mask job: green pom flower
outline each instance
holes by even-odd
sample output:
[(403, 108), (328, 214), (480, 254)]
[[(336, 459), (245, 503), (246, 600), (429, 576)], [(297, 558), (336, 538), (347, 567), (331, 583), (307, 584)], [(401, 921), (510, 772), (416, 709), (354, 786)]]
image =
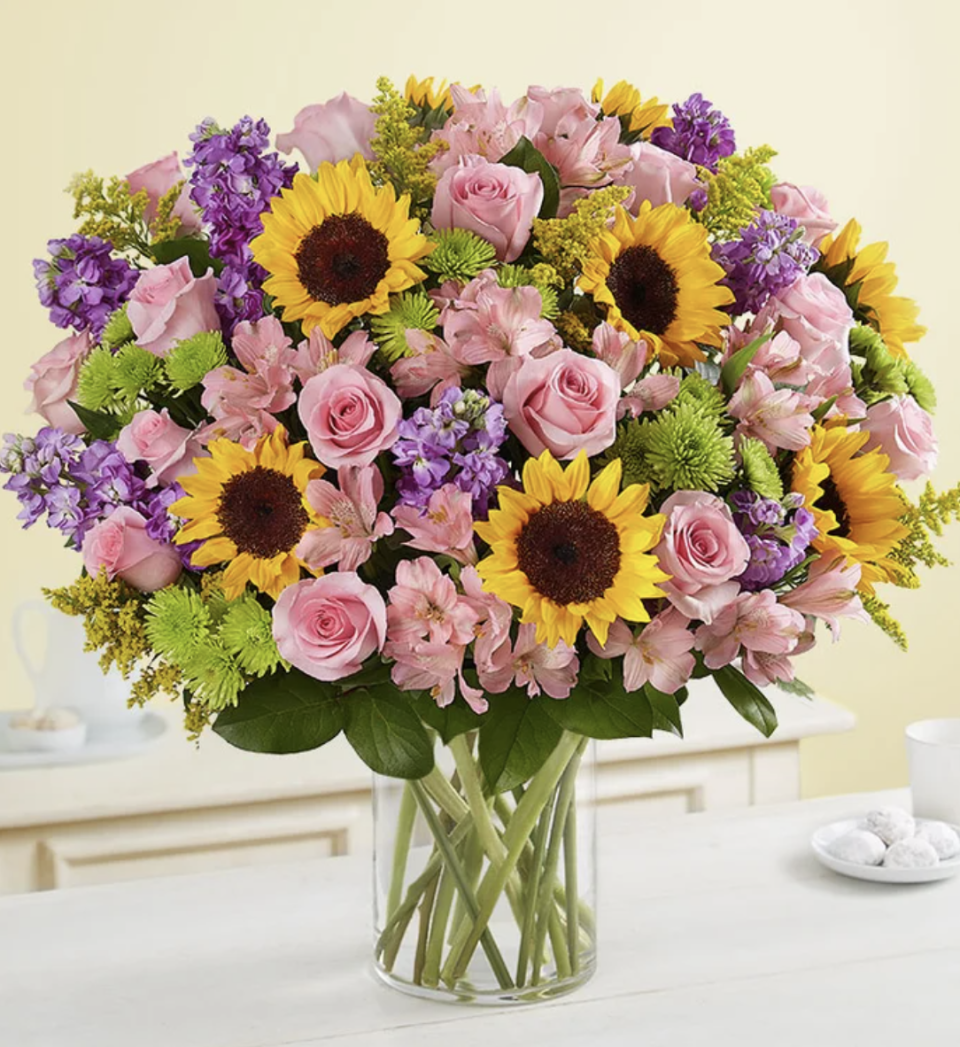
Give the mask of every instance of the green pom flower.
[(655, 419), (642, 423), (641, 428), (644, 457), (657, 488), (678, 490), (685, 489), (715, 491), (734, 477), (734, 451), (732, 438), (724, 434), (716, 420), (706, 415), (700, 408), (683, 402), (673, 409), (661, 412)]
[(672, 405), (686, 404), (699, 409), (708, 417), (718, 420), (726, 413), (726, 401), (722, 393), (718, 388), (697, 372), (691, 372), (682, 379), (678, 393)]
[(908, 361), (903, 366), (903, 375), (910, 393), (922, 409), (930, 413), (935, 411), (937, 404), (937, 399), (934, 387), (932, 383), (914, 362)]
[(421, 291), (412, 291), (393, 296), (390, 301), (391, 307), (387, 313), (371, 317), (370, 324), (373, 338), (386, 358), (390, 361), (413, 354), (406, 340), (406, 330), (412, 328), (427, 331), (433, 331), (439, 322), (439, 312), (429, 297)]
[(114, 357), (114, 380), (118, 388), (129, 397), (136, 397), (158, 385), (163, 378), (163, 364), (160, 358), (132, 342), (127, 342), (121, 346)]
[(542, 301), (541, 317), (550, 320), (555, 319), (559, 314), (558, 297), (556, 288), (537, 281), (533, 273), (521, 266), (509, 265), (502, 265), (497, 272), (498, 280), (501, 287), (507, 288), (525, 286), (532, 286), (540, 293)]
[(199, 384), (209, 372), (227, 364), (227, 355), (221, 334), (217, 332), (201, 332), (186, 340), (179, 342), (163, 360), (167, 379), (171, 386), (180, 391), (185, 391)]
[(747, 485), (755, 492), (763, 497), (779, 501), (783, 499), (784, 493), (783, 484), (776, 464), (761, 440), (746, 437), (740, 442), (739, 451), (744, 475)]
[(496, 251), (492, 244), (468, 230), (455, 228), (438, 230), (430, 237), (437, 245), (431, 253), (418, 264), (436, 274), (440, 281), (452, 280), (465, 283), (496, 262)]
[(187, 661), (182, 667), (187, 688), (196, 699), (212, 710), (217, 711), (237, 703), (238, 697), (245, 685), (245, 679), (239, 668), (235, 657), (217, 642), (204, 642), (192, 651)]
[(80, 370), (77, 387), (77, 401), (84, 407), (94, 411), (107, 411), (112, 413), (124, 407), (124, 398), (117, 393), (115, 358), (107, 348), (97, 347), (87, 357)]
[(240, 599), (229, 602), (220, 629), (220, 640), (226, 650), (235, 657), (239, 666), (244, 672), (258, 677), (274, 671), (279, 666), (288, 664), (281, 657), (272, 633), (272, 616), (250, 594), (244, 594)]
[(153, 594), (146, 607), (147, 616), (146, 627), (147, 635), (154, 650), (168, 660), (178, 665), (185, 670), (198, 646), (210, 642), (213, 634), (211, 616), (199, 594), (194, 591), (178, 587), (168, 587)]
[(127, 316), (127, 306), (125, 305), (112, 313), (108, 319), (101, 337), (101, 345), (110, 350), (115, 350), (126, 342), (132, 342), (135, 337), (135, 332)]
[(618, 426), (615, 443), (598, 458), (598, 467), (602, 469), (613, 460), (620, 459), (622, 470), (622, 484), (624, 488), (631, 484), (652, 483), (654, 478), (653, 470), (646, 457), (645, 450), (644, 430), (639, 420), (627, 420)]

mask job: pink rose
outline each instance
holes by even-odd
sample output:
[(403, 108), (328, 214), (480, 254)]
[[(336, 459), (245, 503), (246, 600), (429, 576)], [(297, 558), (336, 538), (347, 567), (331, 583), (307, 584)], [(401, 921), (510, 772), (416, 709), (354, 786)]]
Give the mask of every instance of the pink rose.
[(630, 147), (632, 162), (618, 178), (618, 183), (634, 188), (634, 196), (629, 208), (635, 216), (643, 200), (649, 200), (654, 208), (670, 202), (682, 206), (694, 191), (704, 187), (697, 177), (696, 167), (687, 161), (648, 142), (639, 142)]
[(118, 576), (133, 587), (143, 592), (153, 592), (173, 583), (181, 574), (182, 564), (178, 551), (171, 544), (158, 541), (148, 535), (146, 529), (147, 521), (139, 512), (126, 505), (114, 510), (110, 516), (94, 525), (85, 535), (81, 549), (85, 568), (91, 576), (97, 576), (102, 567), (111, 581)]
[(345, 92), (326, 102), (305, 107), (295, 117), (294, 129), (290, 132), (277, 135), (276, 146), (281, 152), (289, 153), (295, 148), (301, 152), (312, 170), (317, 170), (322, 162), (336, 163), (342, 160), (349, 160), (359, 152), (367, 161), (375, 158), (369, 144), (375, 133), (376, 117), (367, 106)]
[(720, 498), (702, 491), (677, 491), (666, 500), (660, 510), (668, 517), (661, 540), (655, 549), (661, 568), (673, 577), (662, 585), (671, 602), (687, 617), (709, 623), (719, 611), (737, 597), (741, 586), (733, 579), (745, 570), (750, 558), (750, 550), (734, 522), (730, 511)]
[(308, 380), (304, 386), (298, 404), (299, 416), (305, 427), (312, 447), (319, 460), (328, 467), (338, 469), (344, 466), (362, 466), (371, 464), (380, 452), (391, 446), (397, 438), (397, 428), (401, 415), (401, 402), (394, 392), (380, 379), (364, 369), (349, 364), (335, 364)]
[(836, 229), (838, 223), (830, 217), (827, 199), (819, 190), (808, 186), (800, 187), (787, 183), (781, 183), (771, 187), (770, 194), (774, 209), (777, 213), (794, 219), (804, 227), (803, 240), (816, 248), (824, 237)]
[(160, 357), (166, 356), (176, 343), (201, 332), (219, 330), (220, 322), (214, 304), (216, 281), (212, 269), (199, 279), (193, 277), (187, 257), (182, 257), (174, 262), (147, 270), (140, 276), (130, 295), (127, 316), (135, 332), (137, 344)]
[(511, 429), (531, 455), (538, 456), (546, 449), (558, 459), (572, 459), (582, 449), (591, 457), (611, 446), (615, 438), (616, 416), (620, 392), (620, 380), (616, 372), (605, 363), (565, 348), (541, 358), (523, 356), (520, 368), (511, 376), (505, 387), (503, 401), (505, 417)]
[(519, 256), (529, 239), (533, 221), (543, 201), (543, 184), (539, 175), (506, 165), (488, 162), (481, 157), (472, 155), (463, 158), (459, 165), (446, 170), (437, 184), (431, 217), (435, 228), (465, 228), (486, 239), (494, 246), (500, 261), (511, 262)]
[(172, 483), (179, 477), (193, 474), (197, 471), (192, 459), (206, 455), (192, 430), (180, 426), (171, 420), (168, 409), (164, 408), (159, 412), (149, 409), (138, 412), (127, 426), (121, 430), (116, 441), (118, 450), (130, 462), (143, 461), (150, 467), (151, 475), (147, 482), (148, 487)]
[(901, 480), (916, 480), (932, 472), (938, 460), (938, 442), (935, 435), (931, 417), (909, 394), (892, 397), (869, 408), (860, 429), (869, 431), (870, 436), (864, 447), (864, 452), (878, 447), (890, 460), (890, 469)]
[(325, 681), (338, 680), (356, 673), (369, 655), (382, 649), (386, 635), (386, 606), (377, 588), (363, 582), (355, 572), (338, 571), (315, 579), (305, 580), (286, 587), (281, 593), (273, 609), (273, 633), (281, 655), (294, 666), (311, 677)]
[[(149, 224), (155, 218), (159, 201), (164, 196), (178, 183), (186, 181), (186, 175), (181, 169), (177, 153), (173, 152), (162, 158), (143, 166), (127, 175), (127, 179), (132, 195), (145, 189), (149, 199), (145, 215), (146, 220)], [(180, 231), (181, 235), (198, 231), (201, 226), (199, 214), (194, 208), (184, 185), (171, 214), (180, 220)]]
[(844, 295), (821, 273), (800, 276), (788, 287), (769, 300), (762, 313), (764, 321), (771, 318), (779, 321), (779, 329), (787, 332), (793, 340), (799, 344), (803, 359), (824, 375), (842, 367), (849, 367), (849, 334), (854, 324), (854, 317)]
[(69, 404), (75, 397), (80, 366), (92, 350), (92, 342), (89, 329), (64, 339), (32, 365), (31, 372), (24, 384), (25, 390), (33, 395), (27, 411), (38, 413), (50, 424), (75, 435), (83, 434), (85, 427)]

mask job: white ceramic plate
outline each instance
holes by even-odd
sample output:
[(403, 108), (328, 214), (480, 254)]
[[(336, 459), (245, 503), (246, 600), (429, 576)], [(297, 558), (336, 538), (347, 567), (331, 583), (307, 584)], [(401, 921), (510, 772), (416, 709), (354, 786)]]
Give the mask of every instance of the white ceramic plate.
[[(810, 840), (813, 850), (819, 861), (828, 868), (843, 875), (868, 881), (899, 884), (932, 882), (949, 878), (960, 873), (960, 856), (941, 861), (938, 865), (927, 868), (905, 869), (863, 865), (838, 859), (829, 852), (829, 845), (838, 837), (860, 825), (862, 818), (852, 818), (830, 824), (816, 831)], [(917, 819), (917, 825), (924, 824), (924, 819)], [(960, 828), (952, 826), (959, 834)]]
[(133, 756), (155, 744), (167, 730), (167, 722), (156, 713), (148, 711), (137, 717), (132, 717), (130, 722), (107, 726), (90, 725), (85, 744), (73, 749), (58, 751), (12, 751), (7, 740), (7, 722), (15, 713), (0, 713), (0, 771), (71, 765), (109, 761)]

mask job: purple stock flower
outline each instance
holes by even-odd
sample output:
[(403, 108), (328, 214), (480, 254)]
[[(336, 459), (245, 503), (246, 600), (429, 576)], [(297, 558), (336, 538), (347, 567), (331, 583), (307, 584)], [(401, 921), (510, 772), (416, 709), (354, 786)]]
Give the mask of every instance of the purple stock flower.
[(249, 242), (263, 231), (260, 216), (281, 188), (289, 188), (298, 165), (283, 163), (276, 152), (269, 152), (270, 129), (266, 122), (245, 116), (229, 131), (219, 128), (212, 119), (205, 119), (190, 137), (194, 144), (193, 153), (183, 162), (192, 169), (190, 197), (201, 208), (205, 227), (209, 233), (211, 255), (226, 263), (218, 281), (217, 307), (228, 333), (241, 320), (254, 320), (262, 315), (263, 296), (261, 286), (268, 273), (253, 261)]
[(41, 303), (49, 309), (52, 322), (60, 328), (73, 327), (80, 332), (90, 327), (94, 339), (98, 340), (110, 315), (126, 301), (139, 276), (139, 271), (124, 259), (111, 257), (111, 245), (98, 237), (85, 237), (75, 234), (68, 238), (48, 241), (47, 247), (51, 259), (35, 259), (32, 265)]
[(754, 591), (770, 587), (783, 579), (787, 572), (802, 562), (817, 532), (813, 516), (803, 505), (803, 497), (798, 494), (788, 494), (783, 502), (763, 497), (752, 491), (735, 491), (730, 497), (735, 523), (747, 542), (751, 555), (748, 568), (737, 578), (744, 589)]
[(657, 127), (650, 138), (653, 144), (695, 164), (702, 165), (715, 173), (719, 159), (732, 155), (736, 147), (734, 132), (727, 118), (699, 93), (694, 93), (683, 103), (673, 105), (673, 127)]
[(803, 242), (803, 229), (796, 220), (769, 210), (761, 210), (752, 224), (741, 229), (739, 239), (715, 245), (712, 252), (712, 258), (726, 270), (727, 276), (722, 282), (736, 294), (735, 312), (757, 313), (770, 296), (789, 286), (820, 258), (817, 249)]

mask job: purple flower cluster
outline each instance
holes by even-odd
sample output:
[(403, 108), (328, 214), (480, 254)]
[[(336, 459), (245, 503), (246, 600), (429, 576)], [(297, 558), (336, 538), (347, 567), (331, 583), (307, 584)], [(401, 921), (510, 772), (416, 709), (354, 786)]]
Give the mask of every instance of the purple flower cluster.
[(803, 229), (796, 220), (769, 210), (761, 210), (752, 224), (741, 229), (739, 239), (715, 245), (712, 252), (712, 258), (726, 270), (727, 276), (722, 282), (736, 294), (735, 311), (757, 313), (769, 297), (792, 284), (798, 276), (806, 272), (820, 258), (817, 249), (803, 242)]
[(715, 173), (719, 159), (732, 155), (736, 147), (734, 132), (728, 120), (720, 110), (712, 108), (712, 103), (696, 92), (683, 103), (673, 105), (673, 127), (657, 127), (650, 138), (653, 144), (695, 164), (702, 165)]
[(398, 486), (401, 503), (424, 508), (431, 494), (445, 483), (454, 483), (458, 488), (472, 495), (474, 516), (485, 519), (494, 489), (507, 475), (510, 466), (496, 454), (506, 437), (506, 425), (502, 407), (477, 390), (452, 387), (446, 390), (435, 408), (420, 408), (399, 425), (399, 438), (390, 450), (402, 473)]
[[(147, 522), (146, 531), (154, 540), (171, 542), (178, 524), (168, 511), (170, 505), (184, 494), (177, 484), (151, 490), (112, 442), (97, 440), (87, 447), (80, 438), (55, 427), (43, 427), (34, 438), (7, 434), (0, 452), (0, 473), (11, 473), (3, 488), (16, 493), (22, 507), (18, 517), (27, 529), (46, 513), (48, 526), (60, 530), (77, 551), (81, 548), (85, 535), (93, 526), (120, 506), (128, 506), (141, 513)], [(179, 547), (185, 566), (189, 566), (189, 556), (198, 543)]]
[(267, 122), (244, 116), (229, 132), (219, 128), (212, 119), (205, 119), (190, 137), (194, 144), (192, 154), (183, 162), (192, 169), (190, 197), (201, 209), (210, 240), (210, 254), (226, 264), (219, 278), (217, 306), (228, 333), (238, 321), (262, 317), (262, 283), (268, 274), (252, 260), (249, 242), (263, 231), (260, 216), (281, 188), (289, 187), (298, 168), (296, 164), (284, 164), (276, 152), (268, 152), (270, 132)]
[(139, 276), (139, 271), (124, 259), (111, 257), (111, 245), (98, 237), (85, 237), (75, 233), (68, 238), (49, 241), (47, 245), (50, 259), (35, 259), (32, 265), (41, 303), (49, 309), (52, 322), (59, 328), (73, 327), (79, 331), (91, 328), (94, 339), (98, 340), (110, 315), (126, 301)]
[(748, 566), (738, 579), (743, 589), (757, 591), (778, 583), (788, 571), (802, 562), (817, 532), (812, 512), (803, 507), (803, 495), (789, 493), (782, 502), (763, 497), (752, 491), (742, 490), (733, 493), (730, 497), (735, 522), (750, 548), (751, 556)]

